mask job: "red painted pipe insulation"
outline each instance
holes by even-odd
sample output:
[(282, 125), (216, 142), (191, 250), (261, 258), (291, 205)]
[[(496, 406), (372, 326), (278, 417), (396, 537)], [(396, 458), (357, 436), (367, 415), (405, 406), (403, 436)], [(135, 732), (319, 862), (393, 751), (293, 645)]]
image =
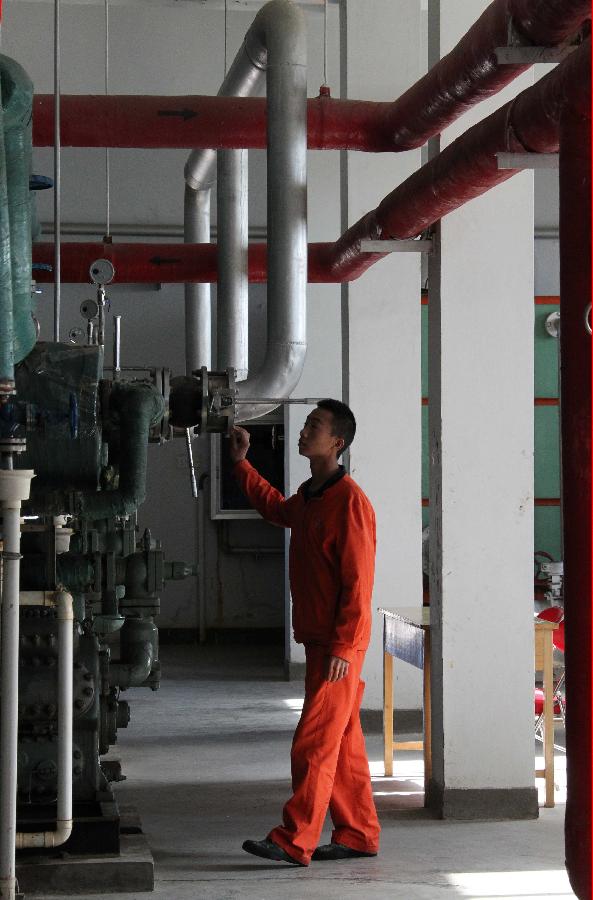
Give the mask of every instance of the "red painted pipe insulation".
[[(469, 107), (498, 91), (526, 69), (528, 65), (497, 65), (495, 47), (507, 45), (509, 19), (527, 43), (558, 44), (572, 36), (590, 15), (590, 0), (494, 0), (454, 49), (394, 103), (340, 100), (324, 96), (308, 101), (308, 147), (320, 149), (353, 149), (377, 152), (409, 149), (423, 145), (428, 138), (442, 130)], [(61, 146), (95, 147), (262, 148), (266, 147), (266, 100), (261, 98), (193, 96), (186, 97), (121, 95), (103, 96), (65, 95), (61, 97)], [(54, 141), (54, 95), (37, 95), (34, 100), (33, 141), (36, 146), (52, 146)]]
[[(553, 152), (558, 149), (560, 112), (568, 97), (579, 108), (585, 109), (590, 102), (591, 81), (590, 38), (585, 43), (542, 79), (461, 136), (434, 159), (420, 169), (388, 195), (375, 210), (368, 213), (334, 243), (311, 244), (309, 249), (308, 278), (309, 282), (346, 282), (358, 277), (384, 254), (361, 252), (361, 240), (402, 239), (414, 237), (443, 216), (516, 174), (517, 170), (498, 169), (497, 152)], [(208, 282), (217, 280), (216, 245), (64, 243), (62, 247), (62, 281), (87, 283), (89, 263), (102, 256), (113, 259), (118, 282)], [(251, 244), (249, 250), (249, 278), (251, 282), (265, 281), (267, 276), (265, 245)], [(52, 263), (53, 244), (34, 244), (34, 262)], [(39, 281), (52, 281), (51, 273), (35, 273)]]
[(400, 149), (409, 149), (423, 145), (431, 136), (440, 132), (470, 107), (499, 91), (529, 67), (529, 64), (498, 65), (495, 50), (508, 44), (510, 21), (526, 45), (554, 46), (562, 43), (576, 34), (591, 15), (591, 0), (494, 0), (449, 54), (442, 58), (432, 69), (393, 104), (385, 117), (387, 132), (394, 146)]
[(558, 150), (560, 113), (567, 96), (583, 107), (591, 103), (591, 38), (541, 80), (481, 122), (471, 128), (384, 198), (378, 207), (358, 221), (337, 241), (327, 261), (336, 281), (350, 280), (358, 276), (382, 255), (361, 253), (361, 240), (413, 238), (446, 214), (511, 177), (519, 170), (498, 169), (497, 152), (553, 152)]

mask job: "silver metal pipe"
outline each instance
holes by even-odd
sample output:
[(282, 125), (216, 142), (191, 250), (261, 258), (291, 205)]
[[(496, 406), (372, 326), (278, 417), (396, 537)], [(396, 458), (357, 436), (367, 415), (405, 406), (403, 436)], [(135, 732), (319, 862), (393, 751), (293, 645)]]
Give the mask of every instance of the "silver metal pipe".
[[(184, 205), (184, 240), (188, 243), (205, 243), (210, 241), (210, 192), (216, 176), (216, 149), (193, 150), (185, 164), (184, 175), (186, 183)], [(187, 284), (185, 288), (186, 344), (186, 374), (204, 366), (211, 369), (211, 309), (209, 284)], [(255, 94), (263, 83), (266, 52), (260, 48), (260, 54), (247, 48), (247, 38), (237, 54), (218, 92), (218, 96), (247, 96)]]
[(41, 832), (16, 832), (15, 845), (17, 849), (59, 846), (67, 841), (71, 834), (73, 825), (72, 812), (72, 754), (73, 720), (73, 602), (72, 595), (65, 591), (58, 591), (50, 598), (57, 611), (58, 627), (58, 762), (57, 818), (55, 829)]
[[(185, 308), (186, 375), (204, 366), (211, 370), (211, 288), (209, 283), (186, 283), (184, 288)], [(210, 243), (210, 208), (211, 192), (210, 187), (196, 191), (186, 184), (184, 198), (184, 242), (189, 243)]]
[(0, 711), (0, 896), (3, 900), (14, 900), (16, 891), (15, 874), (17, 777), (18, 707), (19, 605), (20, 553), (20, 515), (22, 499), (28, 499), (33, 470), (6, 469), (0, 470), (0, 500), (3, 518), (2, 532), (1, 637), (0, 677), (2, 686), (2, 701)]
[[(219, 89), (218, 96), (233, 96), (242, 97), (255, 95), (264, 84), (267, 59), (267, 50), (264, 44), (257, 42), (253, 45), (249, 39), (250, 28), (245, 39)], [(184, 173), (186, 184), (196, 192), (212, 186), (215, 180), (216, 150), (208, 149), (193, 150), (185, 164)]]
[(113, 376), (114, 380), (118, 380), (121, 372), (121, 315), (115, 315), (113, 321)]
[(61, 291), (61, 145), (60, 126), (61, 122), (60, 95), (60, 0), (54, 0), (54, 143), (54, 232), (55, 236), (54, 245), (54, 342), (60, 342)]
[(249, 309), (248, 254), (248, 178), (246, 150), (219, 150), (217, 158), (218, 281), (217, 290), (217, 368), (222, 369), (233, 367), (236, 371), (236, 381), (244, 381), (248, 374), (248, 331)]
[(245, 45), (256, 56), (258, 47), (267, 48), (267, 129), (268, 145), (267, 168), (268, 192), (268, 341), (263, 367), (239, 386), (237, 420), (242, 421), (261, 416), (275, 407), (241, 402), (241, 397), (288, 397), (300, 380), (306, 353), (306, 295), (307, 273), (306, 174), (306, 31), (303, 12), (289, 0), (273, 0), (260, 10), (246, 36)]

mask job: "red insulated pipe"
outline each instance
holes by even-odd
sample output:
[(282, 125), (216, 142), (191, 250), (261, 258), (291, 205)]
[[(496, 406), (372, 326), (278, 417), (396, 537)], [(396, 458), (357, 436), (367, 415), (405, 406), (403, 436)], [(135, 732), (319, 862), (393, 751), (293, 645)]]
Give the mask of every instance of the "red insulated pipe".
[(496, 93), (529, 67), (529, 65), (498, 65), (495, 48), (508, 45), (510, 22), (525, 43), (548, 46), (560, 44), (577, 33), (591, 14), (591, 0), (494, 0), (450, 53), (441, 59), (431, 70), (396, 101), (386, 115), (384, 126), (393, 145), (399, 149), (410, 149), (423, 145), (432, 135), (442, 132), (444, 128), (477, 102)]
[[(560, 112), (567, 99), (585, 109), (590, 100), (591, 81), (590, 38), (546, 76), (486, 119), (474, 126), (387, 196), (376, 209), (368, 213), (334, 243), (311, 244), (309, 249), (308, 280), (312, 282), (343, 282), (355, 279), (385, 254), (361, 252), (361, 241), (367, 239), (402, 239), (414, 237), (443, 216), (516, 174), (517, 170), (498, 170), (497, 152), (552, 152), (558, 149)], [(62, 281), (87, 283), (89, 263), (103, 255), (113, 260), (119, 282), (208, 282), (217, 280), (216, 245), (140, 244), (94, 244), (73, 243), (62, 245)], [(249, 250), (249, 281), (255, 282), (267, 280), (265, 245), (251, 244)], [(52, 264), (53, 244), (34, 244), (34, 262)], [(51, 280), (50, 273), (35, 273), (39, 281)]]
[(361, 253), (361, 240), (413, 238), (448, 213), (516, 174), (517, 170), (498, 169), (497, 152), (553, 152), (558, 149), (560, 112), (567, 98), (584, 106), (591, 101), (591, 42), (590, 38), (546, 76), (487, 118), (471, 128), (387, 196), (378, 207), (357, 222), (336, 242), (327, 260), (336, 281), (345, 281), (357, 277), (382, 255)]
[[(63, 95), (61, 99), (61, 146), (139, 148), (237, 148), (264, 149), (266, 145), (266, 98), (209, 96)], [(307, 100), (308, 146), (313, 149), (347, 149), (379, 152), (394, 149), (376, 127), (390, 103), (338, 100), (326, 96)], [(34, 99), (33, 124), (33, 142), (35, 146), (54, 146), (54, 95), (36, 95)]]
[[(97, 258), (111, 259), (116, 272), (115, 279), (116, 283), (158, 283), (218, 282), (217, 244), (139, 243), (109, 243), (70, 242), (61, 244), (61, 280), (65, 283), (89, 283), (89, 268)], [(309, 244), (308, 255), (308, 282), (335, 282), (334, 278), (326, 262), (334, 245), (330, 243)], [(263, 243), (251, 243), (248, 252), (249, 281), (254, 284), (267, 282), (267, 246)], [(54, 243), (33, 243), (33, 263), (52, 266), (54, 257)], [(47, 270), (34, 270), (34, 276), (39, 283), (53, 283), (53, 273)]]
[(562, 312), (561, 333), (561, 385), (562, 493), (564, 545), (564, 574), (566, 706), (567, 796), (565, 823), (566, 863), (572, 888), (579, 900), (590, 900), (592, 893), (592, 771), (592, 686), (591, 505), (591, 337), (585, 327), (586, 306), (591, 302), (591, 127), (590, 109), (567, 104), (562, 114), (560, 128), (560, 271)]
[[(498, 91), (526, 69), (528, 65), (497, 65), (495, 47), (507, 45), (510, 19), (527, 43), (558, 44), (574, 34), (590, 15), (590, 0), (494, 0), (454, 49), (394, 103), (336, 100), (325, 96), (308, 101), (308, 147), (316, 149), (347, 149), (377, 152), (409, 149), (420, 146), (442, 130), (469, 107)], [(262, 98), (141, 96), (129, 95), (106, 96), (63, 95), (61, 99), (61, 142), (63, 146), (94, 147), (260, 148), (266, 147), (266, 101)], [(34, 98), (33, 141), (35, 146), (51, 146), (54, 142), (54, 100), (52, 95), (39, 95)]]

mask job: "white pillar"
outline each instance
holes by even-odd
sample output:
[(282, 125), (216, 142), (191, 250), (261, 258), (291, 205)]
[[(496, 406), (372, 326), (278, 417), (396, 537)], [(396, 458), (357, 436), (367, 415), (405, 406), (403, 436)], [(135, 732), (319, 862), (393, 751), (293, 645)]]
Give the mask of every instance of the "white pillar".
[[(534, 785), (533, 683), (533, 175), (523, 172), (443, 219), (440, 230), (440, 270), (438, 254), (431, 262), (429, 284), (430, 518), (431, 538), (431, 624), (433, 656), (433, 776), (429, 792), (430, 804), (442, 817), (487, 818), (537, 816), (537, 798)], [(489, 0), (430, 0), (431, 28), (440, 30), (440, 56), (447, 54), (487, 5)], [(529, 71), (492, 99), (481, 103), (446, 130), (441, 140), (443, 146), (533, 82)]]
[[(363, 703), (365, 709), (379, 710), (382, 706), (382, 618), (375, 610), (381, 605), (419, 617), (422, 603), (421, 538), (421, 462), (420, 255), (397, 253), (373, 266), (358, 280), (343, 286), (344, 397), (357, 418), (358, 431), (350, 453), (351, 474), (372, 501), (377, 517), (377, 563), (374, 596), (374, 628), (363, 675), (367, 685)], [(382, 101), (394, 100), (422, 75), (421, 4), (402, 0), (344, 0), (342, 7), (342, 98)], [(343, 228), (353, 224), (420, 165), (420, 150), (402, 153), (368, 154), (349, 152), (343, 154)], [(421, 675), (410, 666), (395, 664), (397, 708), (418, 709), (421, 704)]]

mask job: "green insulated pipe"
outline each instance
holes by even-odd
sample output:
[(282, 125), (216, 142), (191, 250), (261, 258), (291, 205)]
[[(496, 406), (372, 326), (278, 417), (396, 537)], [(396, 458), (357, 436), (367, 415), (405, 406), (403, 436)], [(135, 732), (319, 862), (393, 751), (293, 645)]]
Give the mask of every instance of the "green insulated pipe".
[[(31, 201), (29, 185), (32, 151), (32, 114), (33, 84), (24, 69), (12, 59), (0, 54), (0, 77), (3, 118), (3, 149), (5, 161), (7, 198), (0, 195), (2, 210), (0, 217), (0, 283), (3, 296), (6, 260), (4, 237), (4, 219), (7, 200), (9, 227), (10, 254), (8, 262), (10, 268), (12, 284), (12, 334), (14, 363), (18, 363), (29, 354), (36, 341), (36, 329), (31, 315), (33, 310), (31, 288)], [(5, 319), (5, 298), (0, 298), (0, 312), (3, 327)]]
[(0, 393), (5, 394), (10, 393), (14, 386), (14, 331), (11, 262), (6, 163), (3, 135), (4, 131), (4, 113), (0, 102)]
[(119, 485), (117, 491), (83, 492), (78, 495), (79, 503), (78, 514), (86, 518), (101, 519), (132, 514), (143, 503), (146, 494), (147, 452), (150, 428), (161, 420), (164, 413), (164, 402), (160, 393), (151, 384), (139, 382), (125, 383), (115, 383), (109, 400), (110, 414), (116, 421), (119, 428), (119, 449), (118, 453), (119, 475)]

